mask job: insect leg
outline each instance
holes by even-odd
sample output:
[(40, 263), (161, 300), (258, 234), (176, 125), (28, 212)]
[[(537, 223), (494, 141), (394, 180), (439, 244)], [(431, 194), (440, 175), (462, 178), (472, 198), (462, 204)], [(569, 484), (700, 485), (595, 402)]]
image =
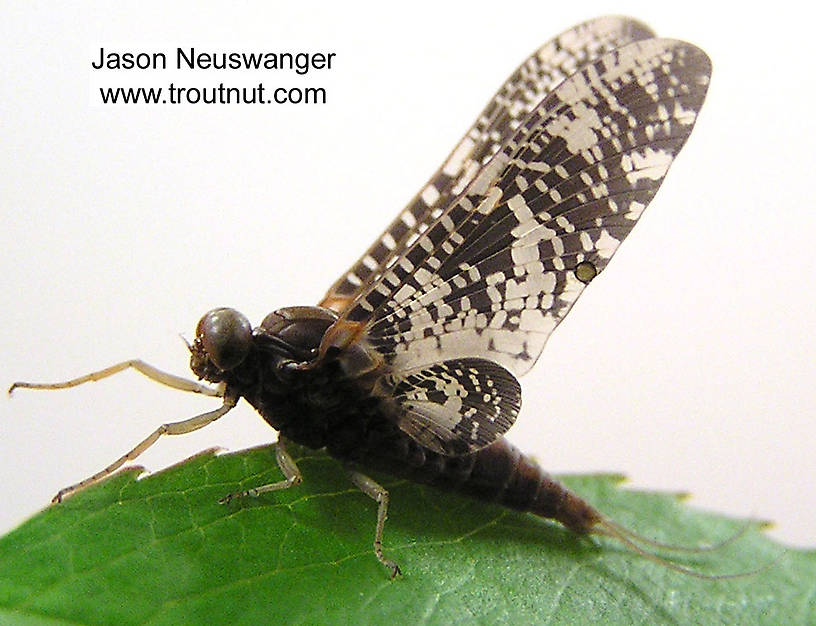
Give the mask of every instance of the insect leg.
[(182, 421), (163, 424), (136, 446), (104, 469), (80, 482), (60, 490), (52, 500), (52, 504), (60, 502), (67, 496), (83, 488), (100, 481), (114, 472), (125, 463), (136, 458), (151, 446), (163, 435), (176, 435), (185, 434), (199, 429), (220, 418), (234, 407), (237, 402), (237, 398), (226, 396), (223, 405), (217, 409), (203, 413)]
[(387, 512), (389, 497), (388, 491), (368, 476), (350, 468), (347, 468), (347, 472), (352, 482), (364, 493), (373, 499), (378, 503), (378, 511), (377, 522), (374, 541), (374, 551), (377, 558), (381, 563), (391, 570), (391, 577), (393, 578), (402, 573), (396, 562), (386, 558), (383, 553), (382, 546), (382, 538), (384, 529), (384, 525), (387, 518)]
[(286, 440), (280, 435), (275, 448), (277, 464), (286, 478), (284, 480), (264, 485), (244, 491), (230, 494), (218, 501), (222, 504), (227, 504), (233, 499), (243, 497), (256, 497), (262, 493), (286, 489), (299, 484), (302, 482), (302, 476), (294, 460), (286, 449)]
[(165, 372), (139, 359), (131, 359), (79, 377), (62, 382), (46, 383), (14, 382), (8, 390), (9, 395), (17, 388), (44, 389), (62, 389), (74, 387), (89, 382), (98, 381), (130, 368), (134, 369), (145, 376), (157, 382), (175, 389), (216, 397), (224, 397), (224, 390), (220, 388), (214, 389), (194, 381)]

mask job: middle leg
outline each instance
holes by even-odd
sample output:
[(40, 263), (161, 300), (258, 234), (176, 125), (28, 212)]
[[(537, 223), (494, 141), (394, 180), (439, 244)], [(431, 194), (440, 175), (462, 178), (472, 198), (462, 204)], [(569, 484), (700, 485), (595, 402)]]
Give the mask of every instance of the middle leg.
[(302, 476), (294, 460), (288, 452), (286, 448), (286, 439), (279, 435), (275, 450), (277, 463), (285, 477), (285, 480), (263, 485), (240, 492), (229, 494), (218, 501), (225, 505), (234, 499), (244, 497), (256, 497), (262, 493), (286, 489), (297, 485), (302, 482)]

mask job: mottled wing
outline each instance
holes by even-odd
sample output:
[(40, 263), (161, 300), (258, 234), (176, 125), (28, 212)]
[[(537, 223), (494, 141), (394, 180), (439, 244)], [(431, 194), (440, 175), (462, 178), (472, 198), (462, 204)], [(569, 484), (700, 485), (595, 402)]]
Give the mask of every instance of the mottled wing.
[(373, 281), (389, 262), (403, 254), (408, 239), (415, 233), (423, 233), (438, 215), (472, 180), (483, 164), (489, 160), (512, 135), (527, 115), (558, 84), (580, 66), (605, 52), (630, 42), (655, 36), (646, 26), (629, 18), (610, 16), (596, 19), (574, 27), (544, 45), (523, 62), (501, 87), (437, 172), (358, 261), (329, 289), (320, 305), (342, 312), (363, 286)]
[(366, 340), (400, 371), (457, 358), (475, 357), (493, 360), (520, 376), (534, 364), (548, 337), (593, 277), (602, 271), (655, 194), (673, 160), (689, 136), (706, 93), (711, 64), (701, 49), (675, 40), (649, 39), (606, 53), (561, 83), (532, 113), (461, 194), (421, 235), (415, 233), (403, 255), (361, 294), (340, 320), (365, 325)]
[(385, 388), (378, 391), (397, 404), (396, 420), (401, 429), (425, 447), (442, 454), (453, 456), (466, 454), (488, 445), (504, 434), (515, 421), (521, 406), (521, 389), (514, 376), (498, 364), (482, 359), (454, 359), (411, 370), (399, 370), (379, 383)]

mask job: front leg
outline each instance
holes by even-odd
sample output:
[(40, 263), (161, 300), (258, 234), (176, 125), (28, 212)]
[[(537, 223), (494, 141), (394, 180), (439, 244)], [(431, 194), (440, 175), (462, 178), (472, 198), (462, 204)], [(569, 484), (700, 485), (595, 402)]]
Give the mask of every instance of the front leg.
[(52, 500), (54, 504), (61, 502), (66, 497), (77, 491), (100, 481), (112, 474), (119, 468), (127, 462), (135, 459), (151, 446), (163, 435), (177, 435), (186, 434), (204, 427), (221, 417), (235, 407), (238, 398), (230, 396), (224, 396), (224, 401), (221, 407), (215, 410), (206, 412), (179, 422), (171, 422), (163, 424), (137, 445), (108, 466), (85, 480), (60, 490)]
[(23, 388), (42, 390), (50, 390), (65, 389), (81, 385), (90, 382), (100, 381), (128, 369), (133, 369), (150, 379), (174, 389), (215, 397), (224, 397), (225, 393), (223, 385), (212, 388), (202, 384), (161, 370), (139, 359), (131, 359), (69, 380), (53, 383), (36, 383), (19, 381), (12, 384), (8, 390), (10, 396), (16, 389)]

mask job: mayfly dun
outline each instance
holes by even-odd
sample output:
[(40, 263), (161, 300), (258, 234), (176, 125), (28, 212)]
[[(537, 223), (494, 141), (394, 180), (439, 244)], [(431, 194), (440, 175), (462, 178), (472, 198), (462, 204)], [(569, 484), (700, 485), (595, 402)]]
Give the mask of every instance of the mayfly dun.
[(130, 367), (171, 388), (222, 398), (221, 407), (183, 421), (161, 425), (134, 448), (95, 475), (58, 492), (55, 502), (108, 476), (164, 436), (188, 433), (219, 419), (245, 398), (279, 434), (276, 459), (285, 479), (223, 497), (222, 502), (292, 487), (303, 480), (286, 442), (323, 450), (345, 463), (352, 482), (379, 504), (373, 551), (394, 577), (401, 570), (381, 547), (389, 493), (362, 471), (379, 471), (553, 519), (576, 533), (611, 536), (645, 557), (682, 572), (714, 579), (662, 558), (641, 546), (664, 547), (622, 528), (558, 482), (503, 437), (520, 412), (521, 390), (517, 378), (531, 369), (549, 337), (589, 283), (600, 274), (655, 195), (673, 161), (689, 137), (706, 94), (712, 66), (702, 50), (682, 41), (656, 38), (650, 29), (630, 18), (604, 17), (576, 26), (538, 49), (507, 79), (439, 169), (368, 250), (333, 284), (319, 305), (276, 309), (254, 328), (243, 314), (228, 308), (212, 309), (200, 319), (190, 349), (192, 370), (203, 384), (168, 374), (135, 359), (68, 381), (54, 384), (16, 383), (11, 388), (61, 389), (101, 379)]

